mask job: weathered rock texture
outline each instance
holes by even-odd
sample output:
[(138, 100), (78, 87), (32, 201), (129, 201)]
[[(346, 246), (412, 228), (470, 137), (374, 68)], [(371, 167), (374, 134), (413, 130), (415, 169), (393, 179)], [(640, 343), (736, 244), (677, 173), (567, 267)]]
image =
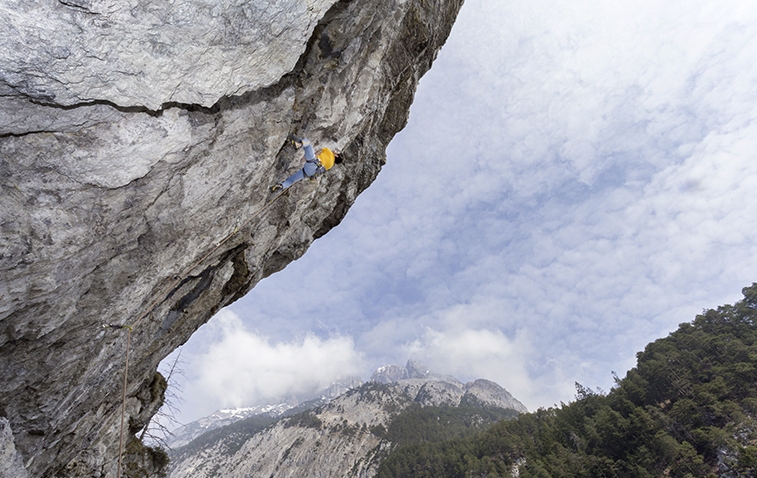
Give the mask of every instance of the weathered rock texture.
[(1, 94), (19, 94), (63, 106), (105, 101), (124, 106), (144, 106), (155, 110), (170, 102), (211, 106), (223, 96), (237, 95), (276, 83), (286, 73), (293, 69), (317, 23), (336, 0), (279, 0), (275, 2), (232, 0), (196, 0), (191, 2), (131, 0), (66, 0), (52, 1), (6, 0), (1, 8), (4, 18), (2, 52), (6, 67), (2, 72)]
[[(122, 380), (126, 350), (126, 330), (102, 329), (104, 323), (133, 325), (126, 404), (129, 435), (141, 428), (162, 400), (162, 378), (155, 373), (157, 364), (217, 311), (305, 252), (310, 244), (340, 222), (358, 194), (371, 184), (385, 160), (385, 146), (404, 125), (417, 83), (446, 39), (462, 0), (245, 0), (149, 0), (4, 0), (0, 9), (0, 408), (14, 433), (14, 446), (31, 476), (115, 476)], [(302, 182), (267, 208), (268, 187), (299, 166), (300, 154), (284, 144), (289, 133), (307, 134), (315, 144), (343, 149), (347, 160), (314, 183)]]

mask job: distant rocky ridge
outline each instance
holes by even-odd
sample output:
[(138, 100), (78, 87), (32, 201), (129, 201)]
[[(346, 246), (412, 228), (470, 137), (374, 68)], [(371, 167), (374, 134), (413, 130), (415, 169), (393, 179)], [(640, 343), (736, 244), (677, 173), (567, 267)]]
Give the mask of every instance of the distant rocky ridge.
[(464, 384), (453, 376), (439, 374), (431, 371), (423, 364), (413, 360), (409, 360), (404, 368), (397, 365), (389, 365), (381, 367), (375, 371), (371, 378), (373, 382), (385, 384), (396, 383), (400, 384), (405, 392), (415, 397), (415, 401), (425, 405), (443, 405), (456, 406), (467, 404), (512, 409), (522, 413), (527, 413), (526, 407), (512, 396), (509, 392), (494, 382), (484, 379), (480, 379)]
[(371, 381), (352, 389), (323, 405), (283, 419), (262, 430), (256, 429), (244, 438), (240, 437), (240, 426), (229, 427), (229, 434), (225, 436), (218, 435), (213, 440), (176, 450), (169, 466), (169, 478), (195, 477), (200, 478), (221, 477), (323, 477), (354, 476), (367, 478), (374, 476), (381, 460), (392, 447), (392, 442), (387, 439), (386, 431), (398, 414), (412, 406), (470, 407), (484, 409), (508, 409), (513, 414), (527, 412), (526, 408), (508, 392), (496, 383), (481, 379), (465, 384), (454, 378), (432, 372), (419, 362), (409, 361), (405, 368), (394, 365), (382, 367), (373, 374)]
[(219, 410), (210, 415), (184, 425), (172, 432), (172, 435), (168, 436), (165, 441), (167, 446), (172, 449), (178, 449), (188, 444), (200, 436), (208, 432), (254, 416), (266, 416), (274, 418), (282, 415), (294, 406), (285, 401), (277, 404)]
[[(413, 360), (409, 360), (406, 366), (402, 367), (398, 365), (392, 364), (380, 367), (372, 374), (371, 381), (379, 383), (391, 383), (406, 379), (420, 379), (442, 377), (437, 374), (433, 373), (423, 364)], [(454, 379), (453, 377), (448, 377)]]
[(331, 384), (331, 385), (314, 396), (296, 396), (284, 398), (269, 404), (230, 409), (219, 410), (208, 416), (189, 423), (173, 431), (173, 436), (167, 437), (166, 444), (172, 449), (181, 448), (205, 433), (254, 416), (265, 416), (273, 418), (282, 416), (293, 410), (296, 412), (314, 408), (324, 404), (353, 388), (360, 386), (363, 380), (356, 376), (349, 376)]

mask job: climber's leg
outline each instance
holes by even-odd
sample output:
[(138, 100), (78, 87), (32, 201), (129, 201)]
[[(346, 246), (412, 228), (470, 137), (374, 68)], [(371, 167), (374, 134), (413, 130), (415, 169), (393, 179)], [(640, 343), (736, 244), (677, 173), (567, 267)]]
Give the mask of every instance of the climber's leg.
[(288, 188), (295, 183), (305, 178), (305, 173), (302, 169), (289, 176), (286, 180), (281, 183), (284, 190)]
[(305, 156), (307, 161), (315, 161), (316, 157), (315, 156), (314, 150), (310, 142), (307, 138), (303, 138), (302, 141), (302, 146), (304, 150)]
[(307, 161), (304, 165), (302, 169), (303, 172), (305, 176), (309, 178), (313, 177), (316, 173), (318, 169), (317, 165), (315, 162)]

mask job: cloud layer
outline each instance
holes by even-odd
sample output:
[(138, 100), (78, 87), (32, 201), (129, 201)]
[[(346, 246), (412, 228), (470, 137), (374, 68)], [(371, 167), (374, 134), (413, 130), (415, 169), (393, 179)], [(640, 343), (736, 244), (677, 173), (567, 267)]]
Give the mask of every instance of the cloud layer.
[[(295, 348), (305, 354), (307, 336), (316, 355), (333, 346), (367, 378), (374, 367), (414, 357), (436, 370), (468, 380), (480, 377), (497, 380), (531, 409), (572, 399), (574, 381), (609, 389), (613, 370), (623, 375), (643, 345), (671, 331), (703, 309), (740, 299), (740, 289), (757, 279), (757, 92), (757, 7), (745, 2), (572, 2), (467, 0), (448, 42), (419, 88), (407, 128), (389, 145), (388, 162), (375, 184), (363, 194), (340, 226), (315, 243), (303, 258), (264, 282), (232, 308), (250, 329), (258, 330), (272, 355), (288, 350), (271, 345), (303, 337)], [(235, 367), (219, 359), (207, 371)], [(332, 283), (329, 294), (308, 285)], [(257, 391), (248, 396), (265, 396), (262, 380)]]
[[(353, 339), (346, 337), (319, 338), (311, 334), (289, 341), (275, 341), (247, 329), (242, 321), (234, 312), (224, 309), (215, 316), (209, 330), (200, 332), (209, 343), (205, 351), (198, 351), (185, 358), (185, 363), (182, 367), (187, 375), (184, 397), (185, 409), (201, 408), (207, 415), (220, 408), (240, 407), (276, 402), (283, 398), (298, 397), (319, 392), (340, 378), (361, 373), (361, 357), (354, 347)], [(199, 417), (190, 415), (189, 420)]]

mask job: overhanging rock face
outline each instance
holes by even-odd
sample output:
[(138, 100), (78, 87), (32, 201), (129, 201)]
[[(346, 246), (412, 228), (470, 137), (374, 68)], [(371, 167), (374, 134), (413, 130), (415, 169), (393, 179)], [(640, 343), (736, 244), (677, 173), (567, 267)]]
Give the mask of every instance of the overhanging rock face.
[(104, 0), (69, 0), (49, 1), (7, 0), (4, 7), (3, 58), (5, 65), (13, 65), (2, 72), (5, 91), (64, 105), (73, 105), (94, 101), (106, 101), (123, 106), (145, 106), (154, 110), (169, 102), (211, 106), (223, 96), (235, 95), (274, 84), (294, 67), (316, 25), (336, 0), (279, 0), (275, 2), (196, 0), (192, 2), (139, 0), (124, 1)]
[[(302, 255), (312, 242), (340, 222), (355, 199), (374, 180), (384, 162), (387, 142), (404, 126), (417, 83), (447, 37), (463, 0), (280, 0), (276, 1), (6, 0), (0, 7), (0, 326), (0, 415), (14, 435), (15, 465), (20, 457), (31, 476), (115, 476), (126, 332), (102, 327), (106, 323), (133, 325), (125, 417), (131, 434), (140, 429), (160, 403), (163, 388), (157, 364), (218, 310), (245, 294), (259, 281)], [(301, 153), (285, 145), (289, 133), (307, 134), (314, 144), (342, 149), (347, 159), (314, 182), (299, 183), (264, 210), (271, 197), (267, 189), (300, 165)]]

